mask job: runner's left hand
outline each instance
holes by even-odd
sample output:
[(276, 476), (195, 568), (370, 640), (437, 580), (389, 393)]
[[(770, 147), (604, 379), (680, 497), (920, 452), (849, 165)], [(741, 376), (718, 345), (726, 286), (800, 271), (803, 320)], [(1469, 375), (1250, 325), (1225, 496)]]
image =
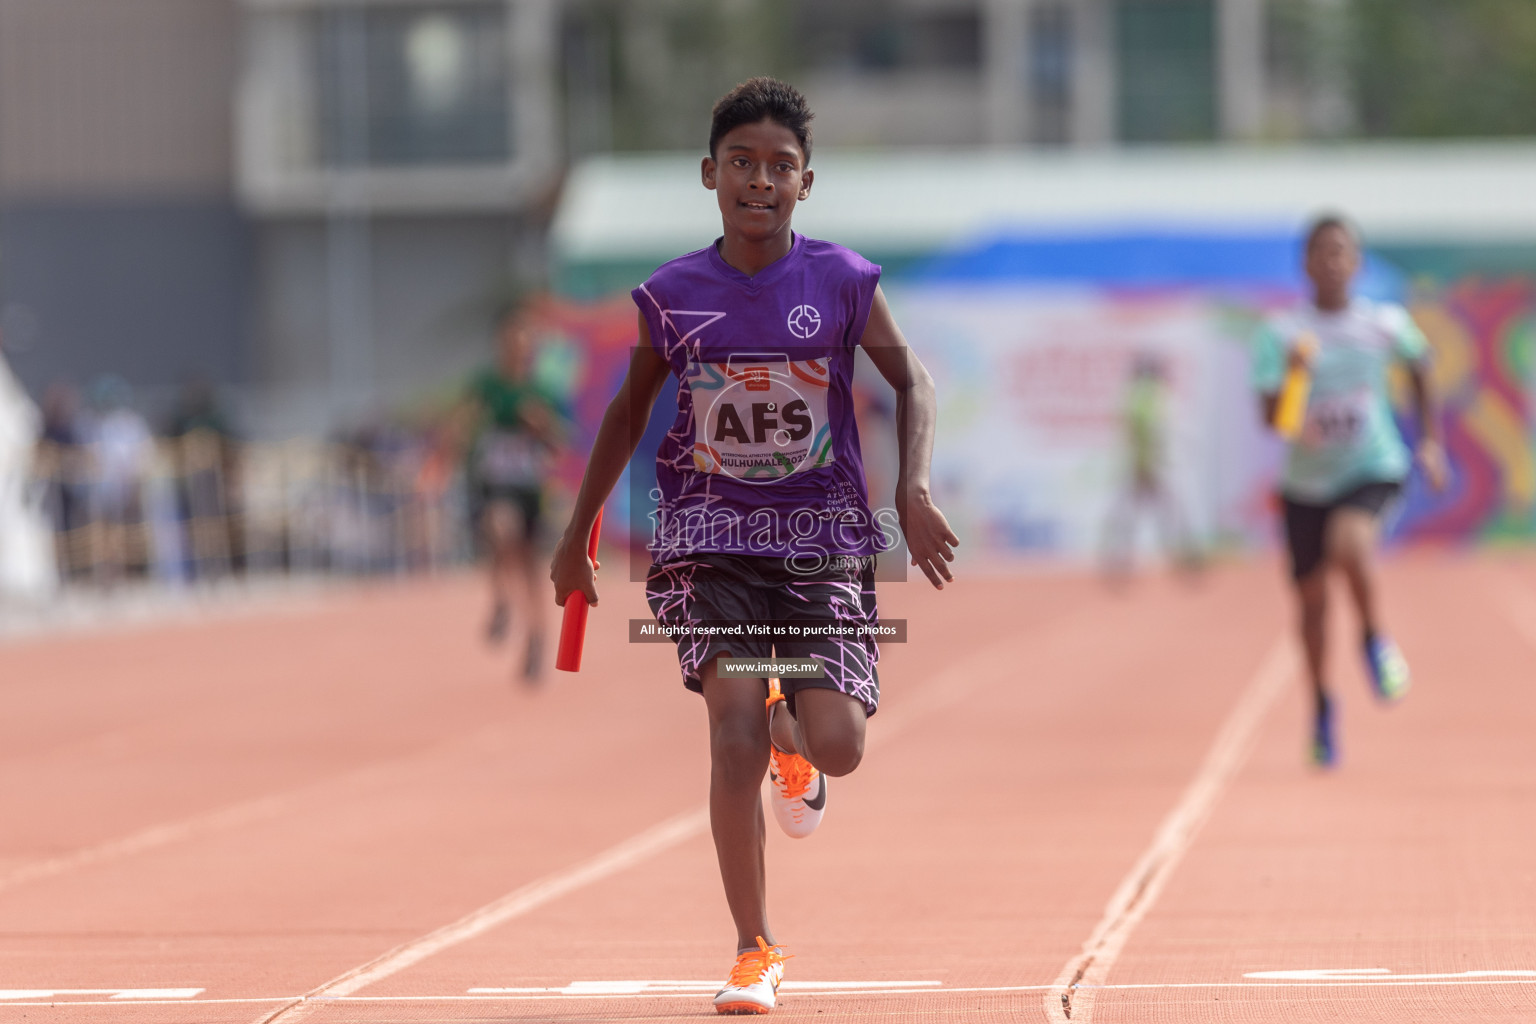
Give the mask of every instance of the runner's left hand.
[(937, 589), (942, 589), (945, 582), (952, 582), (953, 578), (948, 565), (954, 558), (952, 548), (960, 543), (941, 512), (932, 502), (927, 490), (909, 489), (905, 493), (905, 500), (899, 501), (898, 514), (912, 564), (919, 567)]
[(583, 533), (574, 533), (568, 528), (556, 545), (551, 564), (550, 578), (554, 585), (556, 604), (563, 606), (572, 594), (580, 592), (590, 606), (598, 605), (598, 596), (595, 586), (595, 576), (601, 562), (588, 557), (586, 538), (590, 537), (590, 527)]
[(1449, 468), (1446, 453), (1441, 443), (1435, 438), (1426, 438), (1419, 443), (1416, 454), (1416, 459), (1432, 489), (1437, 492), (1444, 491), (1449, 479)]

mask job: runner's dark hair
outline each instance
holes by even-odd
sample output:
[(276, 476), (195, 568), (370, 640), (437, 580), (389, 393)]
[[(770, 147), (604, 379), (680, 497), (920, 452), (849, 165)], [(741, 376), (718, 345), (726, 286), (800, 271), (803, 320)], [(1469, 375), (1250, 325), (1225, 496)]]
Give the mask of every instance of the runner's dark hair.
[(810, 122), (814, 116), (804, 96), (792, 86), (775, 78), (758, 76), (741, 83), (717, 101), (713, 108), (709, 141), (709, 153), (713, 157), (721, 139), (735, 127), (770, 120), (790, 130), (796, 136), (808, 164), (811, 155), (812, 137)]
[(1342, 230), (1358, 247), (1361, 243), (1361, 235), (1354, 222), (1344, 215), (1336, 212), (1325, 212), (1311, 218), (1304, 236), (1304, 251), (1310, 252), (1319, 235), (1326, 230), (1336, 228)]

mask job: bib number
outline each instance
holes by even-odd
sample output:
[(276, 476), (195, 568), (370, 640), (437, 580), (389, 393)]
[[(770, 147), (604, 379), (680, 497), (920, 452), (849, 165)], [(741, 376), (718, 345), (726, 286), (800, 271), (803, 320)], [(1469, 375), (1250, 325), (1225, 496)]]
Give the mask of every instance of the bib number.
[(480, 458), (481, 475), (490, 483), (507, 485), (538, 484), (542, 478), (544, 469), (542, 448), (534, 438), (525, 433), (494, 431), (483, 437)]
[(786, 356), (733, 356), (726, 362), (696, 362), (689, 366), (688, 383), (693, 401), (695, 426), (694, 465), (698, 472), (723, 475), (753, 483), (778, 481), (802, 469), (824, 466), (834, 461), (827, 410), (830, 376), (827, 358), (791, 362)]
[(1324, 397), (1314, 397), (1308, 406), (1305, 424), (1301, 440), (1306, 447), (1317, 448), (1346, 447), (1354, 444), (1363, 436), (1373, 400), (1370, 390), (1360, 390), (1343, 394)]

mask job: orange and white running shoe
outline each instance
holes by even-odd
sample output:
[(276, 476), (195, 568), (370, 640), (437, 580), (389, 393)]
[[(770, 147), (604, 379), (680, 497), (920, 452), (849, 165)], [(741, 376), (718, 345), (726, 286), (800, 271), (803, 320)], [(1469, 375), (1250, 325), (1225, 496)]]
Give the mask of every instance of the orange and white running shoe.
[(759, 948), (739, 953), (728, 979), (712, 1002), (718, 1014), (761, 1014), (770, 1012), (776, 1004), (776, 991), (784, 976), (783, 961), (790, 957), (778, 946), (771, 947), (759, 935), (756, 940)]
[[(771, 803), (775, 819), (785, 833), (794, 838), (805, 838), (816, 829), (822, 819), (827, 799), (827, 785), (825, 776), (802, 756), (782, 751), (771, 743), (771, 749), (768, 775), (772, 791)], [(770, 678), (767, 708), (771, 723), (774, 705), (785, 700), (778, 678)]]

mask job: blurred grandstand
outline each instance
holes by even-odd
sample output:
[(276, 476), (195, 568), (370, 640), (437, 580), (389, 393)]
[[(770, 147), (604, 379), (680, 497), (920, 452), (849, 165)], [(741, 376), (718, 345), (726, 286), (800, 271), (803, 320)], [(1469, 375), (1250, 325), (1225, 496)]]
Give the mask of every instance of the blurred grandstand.
[(71, 390), (60, 384), (49, 390), (29, 471), (7, 499), (5, 543), (0, 545), (0, 574), (12, 595), (44, 597), (63, 584), (108, 586), (143, 580), (171, 583), (218, 583), (249, 575), (326, 572), (352, 575), (428, 571), (464, 561), (472, 548), (458, 471), (427, 433), (381, 423), (331, 439), (301, 437), (271, 442), (241, 440), (232, 434), (207, 405), (183, 410), (158, 437), (126, 400), (126, 386), (109, 378), (97, 383), (90, 408), (80, 408)]
[(60, 581), (104, 584), (144, 577), (173, 582), (217, 581), (248, 573), (321, 572), (356, 574), (431, 570), (464, 561), (471, 545), (460, 490), (422, 435), (390, 427), (371, 428), (337, 440), (298, 438), (283, 442), (243, 442), (203, 425), (157, 439), (144, 434), (125, 465), (106, 422), (82, 423), (79, 440), (43, 439), (34, 469), (38, 497), (52, 531)]

